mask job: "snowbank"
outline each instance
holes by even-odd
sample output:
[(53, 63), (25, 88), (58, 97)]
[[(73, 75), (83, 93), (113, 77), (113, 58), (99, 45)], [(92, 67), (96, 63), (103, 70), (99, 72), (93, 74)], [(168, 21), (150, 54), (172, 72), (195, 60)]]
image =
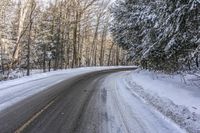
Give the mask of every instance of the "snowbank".
[(168, 98), (178, 105), (182, 105), (188, 107), (188, 109), (192, 112), (194, 112), (200, 114), (200, 80), (197, 76), (188, 74), (182, 75), (179, 74), (175, 75), (167, 75), (167, 74), (151, 72), (143, 70), (136, 70), (135, 72), (134, 70), (130, 76), (131, 80), (142, 87), (146, 90), (148, 90), (159, 95), (159, 96)]
[(156, 73), (143, 70), (138, 70), (131, 72), (125, 79), (125, 80), (129, 89), (134, 93), (152, 105), (158, 110), (166, 116), (171, 119), (183, 128), (192, 133), (199, 133), (200, 131), (200, 88), (196, 85), (199, 83), (197, 77), (193, 75), (185, 75), (184, 77), (181, 75), (168, 75), (160, 73)]

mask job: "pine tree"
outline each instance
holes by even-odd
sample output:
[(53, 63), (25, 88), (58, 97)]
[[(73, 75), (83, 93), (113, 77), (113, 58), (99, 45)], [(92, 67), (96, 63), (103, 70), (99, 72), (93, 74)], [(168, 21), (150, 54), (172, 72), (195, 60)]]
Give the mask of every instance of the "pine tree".
[(178, 1), (170, 0), (166, 0), (162, 1), (158, 0), (153, 1), (143, 0), (138, 1), (136, 0), (120, 0), (115, 3), (111, 10), (113, 17), (113, 24), (111, 28), (112, 33), (114, 38), (118, 45), (129, 51), (129, 56), (136, 64), (140, 64), (142, 67), (152, 69), (159, 70), (163, 70), (171, 72), (182, 70), (190, 69), (194, 63), (198, 66), (198, 56), (199, 52), (195, 52), (200, 45), (198, 41), (200, 37), (199, 29), (200, 11), (200, 5), (199, 1), (195, 0), (176, 0)]

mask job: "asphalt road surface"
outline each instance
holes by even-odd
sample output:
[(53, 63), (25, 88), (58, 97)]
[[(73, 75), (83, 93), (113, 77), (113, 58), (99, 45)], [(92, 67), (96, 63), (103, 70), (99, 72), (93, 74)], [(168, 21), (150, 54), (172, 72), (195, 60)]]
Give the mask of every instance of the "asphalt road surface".
[(21, 132), (28, 133), (178, 133), (183, 131), (172, 122), (165, 118), (150, 106), (135, 95), (128, 89), (124, 87), (124, 84), (121, 79), (127, 72), (118, 72), (119, 70), (108, 71), (95, 72), (78, 76), (53, 86), (48, 89), (21, 102), (0, 112), (0, 132), (3, 133)]

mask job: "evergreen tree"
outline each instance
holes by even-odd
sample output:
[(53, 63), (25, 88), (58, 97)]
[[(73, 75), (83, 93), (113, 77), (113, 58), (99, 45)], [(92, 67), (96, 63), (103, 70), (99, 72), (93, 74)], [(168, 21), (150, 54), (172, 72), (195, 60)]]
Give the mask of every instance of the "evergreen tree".
[(111, 27), (111, 31), (114, 38), (118, 45), (123, 47), (125, 49), (129, 50), (129, 55), (132, 60), (137, 63), (146, 68), (158, 70), (163, 70), (173, 72), (179, 70), (184, 70), (194, 68), (194, 64), (199, 68), (198, 61), (199, 48), (200, 28), (200, 2), (197, 0), (166, 0), (162, 1), (158, 0), (118, 0), (111, 9), (113, 17), (113, 23)]

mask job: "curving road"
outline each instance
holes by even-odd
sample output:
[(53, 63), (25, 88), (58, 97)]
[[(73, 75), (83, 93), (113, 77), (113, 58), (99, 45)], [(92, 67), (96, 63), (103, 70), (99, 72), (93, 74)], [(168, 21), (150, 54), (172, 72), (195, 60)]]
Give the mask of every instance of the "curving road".
[(130, 71), (124, 72), (118, 72), (116, 71), (108, 71), (94, 72), (75, 77), (69, 80), (60, 83), (39, 94), (33, 96), (1, 112), (0, 113), (0, 132), (3, 133), (17, 132), (32, 133), (179, 133), (184, 132), (172, 122), (165, 118), (150, 106), (135, 95), (126, 86), (122, 79)]

